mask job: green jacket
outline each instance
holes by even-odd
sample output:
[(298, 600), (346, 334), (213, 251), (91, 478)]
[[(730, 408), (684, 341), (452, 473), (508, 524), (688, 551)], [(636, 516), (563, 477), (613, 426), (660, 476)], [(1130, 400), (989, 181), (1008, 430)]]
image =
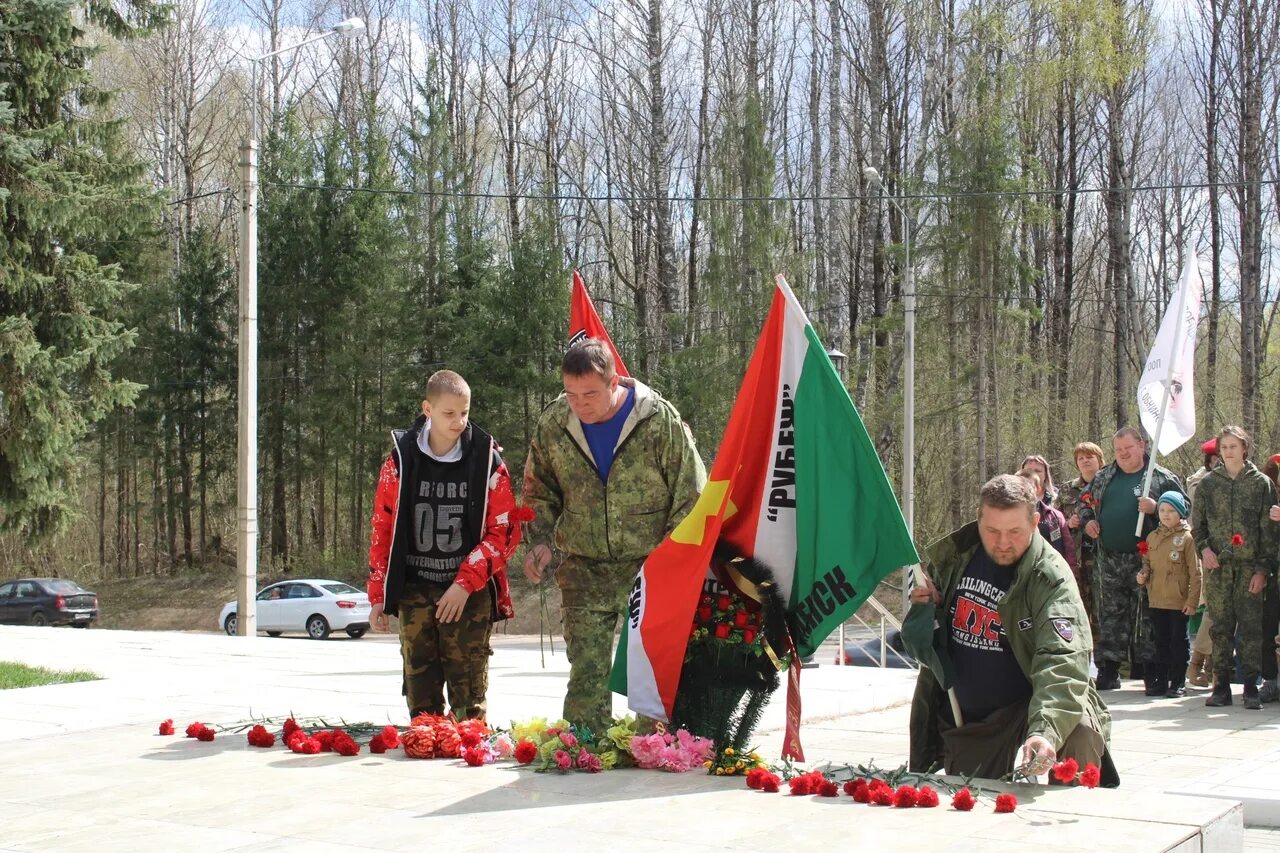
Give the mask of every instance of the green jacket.
[[(1099, 503), (1103, 498), (1111, 481), (1119, 470), (1115, 461), (1101, 468), (1081, 494), (1077, 513), (1080, 518), (1082, 532), (1089, 521), (1097, 520)], [(1151, 481), (1147, 496), (1156, 501), (1165, 491), (1174, 491), (1185, 495), (1181, 480), (1170, 470), (1156, 463), (1153, 469)], [(1140, 538), (1145, 539), (1159, 524), (1158, 513), (1143, 514), (1143, 526)], [(1144, 473), (1150, 461), (1150, 456), (1144, 456), (1143, 469)]]
[(602, 483), (579, 419), (572, 413), (563, 395), (551, 403), (539, 417), (526, 461), (522, 501), (537, 514), (525, 535), (531, 544), (553, 544), (561, 552), (595, 561), (623, 561), (644, 559), (693, 507), (706, 479), (705, 467), (677, 410), (644, 384), (629, 378), (621, 381), (635, 388), (635, 404), (620, 434), (607, 484)]
[[(1276, 493), (1271, 480), (1247, 459), (1243, 469), (1234, 480), (1226, 472), (1224, 464), (1217, 466), (1200, 481), (1192, 508), (1192, 532), (1198, 547), (1212, 549), (1223, 564), (1230, 562), (1247, 565), (1273, 576), (1276, 570), (1276, 524), (1269, 520), (1269, 510), (1276, 500)], [(1231, 546), (1231, 537), (1240, 533), (1244, 541), (1242, 546)]]
[[(1111, 717), (1089, 678), (1089, 663), (1092, 646), (1089, 623), (1072, 574), (1062, 556), (1037, 532), (1016, 568), (1015, 578), (997, 610), (1013, 653), (1032, 686), (1027, 722), (1027, 736), (1042, 735), (1059, 751), (1072, 731), (1085, 719), (1109, 743)], [(929, 669), (920, 669), (910, 717), (910, 769), (915, 772), (932, 772), (943, 765), (943, 748), (936, 717), (948, 700)], [(940, 641), (945, 642), (951, 601), (973, 553), (981, 546), (977, 522), (973, 522), (926, 549), (926, 571), (942, 595), (936, 616)]]

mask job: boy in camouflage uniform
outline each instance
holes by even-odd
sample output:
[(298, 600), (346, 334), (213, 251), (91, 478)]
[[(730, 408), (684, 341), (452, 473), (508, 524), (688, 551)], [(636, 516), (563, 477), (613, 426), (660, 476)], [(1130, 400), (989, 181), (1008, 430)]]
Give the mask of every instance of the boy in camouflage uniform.
[[(1119, 666), (1129, 656), (1132, 643), (1134, 663), (1145, 663), (1154, 660), (1155, 649), (1146, 596), (1136, 580), (1141, 564), (1137, 546), (1156, 526), (1156, 498), (1168, 491), (1185, 494), (1177, 476), (1162, 466), (1155, 464), (1148, 492), (1143, 496), (1141, 488), (1148, 461), (1143, 437), (1133, 426), (1119, 429), (1113, 438), (1115, 461), (1100, 470), (1081, 496), (1078, 514), (1088, 536), (1098, 540), (1097, 565), (1094, 587), (1099, 634), (1095, 639), (1094, 657), (1098, 667), (1097, 686), (1099, 690), (1119, 689)], [(1140, 515), (1144, 520), (1139, 536), (1134, 533)]]
[(1257, 681), (1260, 671), (1263, 619), (1263, 593), (1274, 571), (1275, 555), (1274, 527), (1268, 517), (1275, 495), (1273, 483), (1247, 459), (1250, 441), (1247, 433), (1238, 426), (1227, 425), (1218, 434), (1217, 449), (1222, 463), (1200, 482), (1192, 512), (1194, 537), (1202, 549), (1208, 608), (1213, 620), (1214, 688), (1205, 705), (1212, 707), (1232, 705), (1231, 678), (1234, 667), (1234, 652), (1238, 652), (1244, 680), (1244, 708), (1261, 710)]
[(485, 716), (492, 623), (514, 616), (504, 565), (520, 541), (520, 526), (509, 476), (495, 440), (469, 420), (470, 388), (455, 371), (442, 370), (430, 376), (421, 415), (410, 429), (393, 431), (393, 451), (382, 467), (374, 501), (368, 586), (373, 630), (388, 631), (389, 616), (398, 615), (403, 668), (403, 687), (410, 714), (444, 714), (446, 686), (451, 713), (457, 718)]
[(597, 339), (585, 339), (569, 349), (561, 363), (565, 393), (541, 412), (529, 449), (524, 476), (523, 501), (536, 515), (527, 533), (533, 546), (525, 555), (525, 574), (534, 584), (552, 560), (552, 546), (564, 556), (554, 576), (562, 595), (563, 630), (571, 669), (562, 715), (568, 720), (600, 732), (612, 716), (612, 696), (607, 686), (615, 632), (627, 609), (627, 597), (642, 561), (691, 510), (705, 482), (705, 468), (676, 409), (641, 382), (618, 376), (610, 349)]

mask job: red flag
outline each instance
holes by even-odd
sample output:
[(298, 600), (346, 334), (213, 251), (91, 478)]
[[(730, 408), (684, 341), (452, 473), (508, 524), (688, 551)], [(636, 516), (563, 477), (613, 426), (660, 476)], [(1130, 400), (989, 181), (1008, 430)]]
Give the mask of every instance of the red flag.
[(601, 340), (606, 344), (614, 356), (617, 374), (626, 377), (630, 375), (610, 337), (586, 290), (581, 276), (576, 269), (573, 273), (573, 283), (571, 301), (571, 312), (569, 328), (569, 342), (570, 346), (585, 338), (593, 338)]

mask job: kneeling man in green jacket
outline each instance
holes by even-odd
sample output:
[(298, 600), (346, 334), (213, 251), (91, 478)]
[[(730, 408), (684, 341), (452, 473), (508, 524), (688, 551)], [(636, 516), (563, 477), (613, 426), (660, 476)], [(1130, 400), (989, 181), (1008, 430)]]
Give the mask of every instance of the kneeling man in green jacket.
[(926, 550), (926, 584), (911, 591), (912, 603), (935, 605), (934, 648), (950, 661), (955, 701), (951, 702), (933, 670), (921, 668), (911, 711), (910, 770), (930, 773), (942, 768), (951, 773), (997, 779), (1019, 766), (1028, 775), (1044, 774), (1058, 761), (1075, 758), (1082, 769), (1088, 762), (1100, 766), (1104, 787), (1119, 784), (1109, 753), (1110, 715), (1088, 677), (1092, 641), (1087, 616), (1071, 573), (1062, 557), (1037, 531), (1036, 493), (1027, 479), (1001, 474), (983, 485), (977, 519)]

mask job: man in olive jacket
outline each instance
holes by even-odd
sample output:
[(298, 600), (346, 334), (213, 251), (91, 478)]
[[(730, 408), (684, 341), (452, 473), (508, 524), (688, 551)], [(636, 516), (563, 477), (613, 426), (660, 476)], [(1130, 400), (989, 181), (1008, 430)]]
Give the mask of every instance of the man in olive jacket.
[(553, 548), (564, 556), (554, 576), (562, 595), (563, 630), (571, 669), (562, 715), (569, 721), (602, 732), (611, 718), (612, 697), (608, 684), (615, 630), (627, 611), (627, 598), (642, 561), (691, 510), (706, 480), (705, 467), (677, 410), (640, 381), (619, 377), (610, 348), (596, 339), (585, 339), (569, 349), (561, 363), (565, 393), (541, 413), (531, 442), (524, 475), (523, 501), (537, 516), (525, 529), (531, 546), (525, 558), (525, 575), (536, 584), (551, 561)]
[(978, 518), (926, 550), (927, 583), (910, 594), (913, 604), (934, 603), (936, 610), (935, 646), (946, 649), (954, 675), (954, 688), (962, 719), (957, 724), (946, 694), (931, 669), (920, 670), (911, 712), (910, 770), (930, 773), (943, 766), (948, 773), (999, 778), (1018, 765), (1030, 775), (1047, 772), (1055, 762), (1074, 757), (1082, 768), (1091, 762), (1100, 766), (1104, 786), (1119, 784), (1108, 750), (1111, 716), (1088, 678), (1091, 643), (1088, 619), (1071, 572), (1059, 553), (1037, 532), (1036, 496), (1029, 482), (1015, 475), (1000, 475), (983, 485)]

